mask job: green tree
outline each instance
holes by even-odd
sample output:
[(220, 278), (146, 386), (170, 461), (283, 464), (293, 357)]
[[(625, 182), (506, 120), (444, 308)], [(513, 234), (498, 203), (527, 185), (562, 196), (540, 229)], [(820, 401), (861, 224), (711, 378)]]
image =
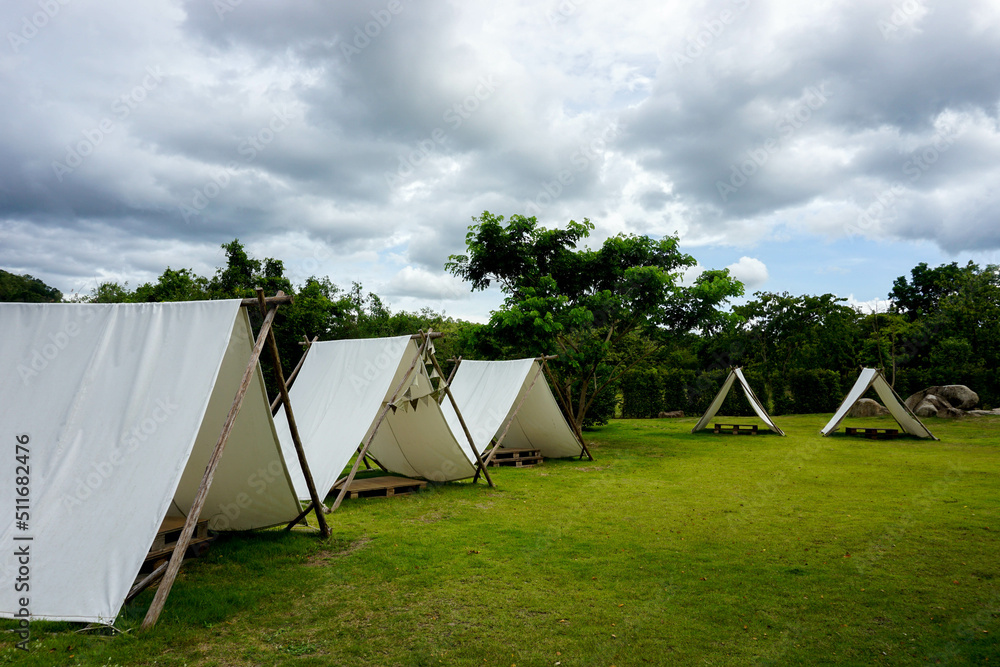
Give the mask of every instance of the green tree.
[(710, 330), (725, 319), (717, 308), (730, 297), (742, 294), (742, 284), (728, 276), (728, 271), (705, 271), (689, 286), (680, 285), (681, 271), (697, 264), (694, 258), (679, 251), (677, 238), (669, 236), (656, 241), (648, 236), (620, 235), (607, 239), (597, 251), (579, 245), (595, 227), (588, 221), (570, 221), (563, 230), (541, 228), (535, 218), (515, 214), (509, 220), (486, 211), (471, 225), (466, 238), (467, 255), (451, 255), (445, 269), (471, 283), (473, 290), (484, 290), (495, 282), (506, 296), (503, 305), (491, 314), (490, 332), (494, 349), (503, 356), (534, 356), (556, 352), (561, 356), (553, 365), (557, 392), (577, 429), (586, 425), (590, 409), (611, 394), (624, 373), (656, 354), (672, 335), (696, 329)]
[(47, 285), (42, 281), (28, 274), (20, 275), (0, 270), (0, 302), (18, 302), (49, 303), (62, 301), (63, 296), (60, 291)]

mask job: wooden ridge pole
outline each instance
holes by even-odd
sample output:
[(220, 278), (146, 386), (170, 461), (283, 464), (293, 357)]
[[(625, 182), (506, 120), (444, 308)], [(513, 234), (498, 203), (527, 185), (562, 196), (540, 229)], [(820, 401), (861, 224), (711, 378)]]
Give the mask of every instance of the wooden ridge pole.
[[(266, 297), (265, 300), (267, 306), (278, 305), (287, 305), (293, 303), (293, 297), (290, 295), (286, 295), (282, 292), (278, 292), (280, 293), (273, 297)], [(259, 301), (257, 297), (250, 297), (241, 300), (241, 307), (252, 307), (258, 305)]]
[[(309, 466), (305, 456), (288, 393), (288, 389), (285, 381), (273, 328), (269, 327), (267, 331), (267, 342), (281, 399), (285, 408), (284, 412), (300, 466), (305, 479), (312, 503), (315, 508), (322, 538), (327, 538), (332, 534), (320, 509), (321, 504)], [(262, 314), (276, 311), (277, 305), (271, 311), (267, 311), (266, 301), (263, 295), (263, 289), (257, 287), (258, 302)], [(278, 296), (283, 295), (279, 290)]]
[(556, 394), (566, 414), (571, 417), (567, 421), (582, 447), (580, 459), (585, 452), (589, 460), (594, 461), (593, 457), (586, 445), (583, 438), (582, 433), (578, 428), (572, 416), (572, 412), (569, 410), (565, 400), (552, 373), (547, 364), (547, 359), (543, 359), (541, 363), (543, 368), (552, 384)]
[[(302, 366), (306, 356), (310, 349), (312, 344), (318, 340), (318, 336), (314, 336), (311, 342), (307, 337), (303, 336), (305, 343), (305, 349), (297, 364), (287, 379), (286, 386), (290, 388), (293, 382)], [(278, 407), (281, 403), (281, 397), (279, 393), (272, 402), (270, 407), (273, 416), (276, 414)]]
[(148, 630), (157, 622), (183, 561), (184, 555), (189, 545), (206, 499), (216, 470), (249, 386), (257, 369), (257, 363), (276, 313), (276, 309), (271, 308), (265, 317), (239, 387), (215, 447), (206, 467), (205, 472), (177, 543), (170, 558), (169, 564), (141, 626), (141, 630)]
[(365, 440), (349, 474), (343, 484), (338, 495), (330, 509), (331, 513), (339, 507), (347, 492), (350, 484), (357, 472), (361, 462), (366, 453), (378, 430), (401, 391), (407, 384), (417, 363), (423, 356), (424, 349), (429, 344), (429, 339), (425, 339), (399, 384), (395, 389), (389, 401), (383, 407), (369, 435)]
[[(476, 463), (477, 471), (473, 479), (474, 484), (477, 480), (481, 471), (490, 488), (495, 488), (495, 485), (490, 476), (477, 449), (473, 438), (465, 422), (456, 400), (451, 392), (449, 384), (444, 384), (444, 390), (452, 405), (476, 458)], [(443, 372), (435, 356), (432, 351), (429, 356), (436, 371), (443, 377)], [(428, 331), (428, 337), (432, 332)], [(431, 338), (427, 337), (428, 343)]]
[(525, 402), (543, 371), (539, 363), (537, 366), (536, 372), (527, 390), (521, 398), (507, 421), (501, 434), (490, 451), (485, 463), (487, 467), (494, 457), (502, 443), (518, 413)]

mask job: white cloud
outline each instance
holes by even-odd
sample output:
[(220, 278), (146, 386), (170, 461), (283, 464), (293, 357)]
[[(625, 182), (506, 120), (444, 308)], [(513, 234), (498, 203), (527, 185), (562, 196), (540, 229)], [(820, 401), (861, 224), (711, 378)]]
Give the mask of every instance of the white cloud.
[(405, 296), (416, 297), (433, 300), (455, 300), (467, 298), (469, 294), (469, 288), (461, 279), (444, 273), (435, 273), (419, 267), (407, 266), (398, 272), (385, 284), (384, 293), (389, 296)]
[(769, 278), (769, 273), (766, 265), (758, 259), (744, 256), (735, 263), (731, 264), (726, 267), (734, 277), (743, 282), (748, 292), (758, 288), (766, 282)]

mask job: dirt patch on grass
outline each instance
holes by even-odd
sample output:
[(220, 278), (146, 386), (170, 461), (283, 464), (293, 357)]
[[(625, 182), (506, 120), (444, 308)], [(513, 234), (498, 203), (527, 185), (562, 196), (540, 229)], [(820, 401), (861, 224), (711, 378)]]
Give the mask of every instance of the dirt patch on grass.
[(579, 472), (585, 472), (598, 471), (607, 469), (611, 467), (610, 465), (606, 465), (602, 466), (590, 466), (575, 468), (573, 469)]
[(340, 550), (326, 549), (308, 557), (306, 562), (306, 566), (322, 566), (330, 561), (349, 556), (365, 548), (373, 539), (369, 537), (363, 537), (350, 543)]

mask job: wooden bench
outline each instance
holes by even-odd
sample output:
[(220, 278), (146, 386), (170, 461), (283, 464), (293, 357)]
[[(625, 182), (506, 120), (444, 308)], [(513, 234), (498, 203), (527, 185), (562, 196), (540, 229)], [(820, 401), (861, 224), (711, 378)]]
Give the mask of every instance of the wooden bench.
[(717, 434), (724, 433), (731, 433), (734, 435), (743, 434), (756, 435), (758, 432), (758, 425), (750, 425), (728, 424), (715, 423), (713, 433)]
[(898, 435), (899, 431), (897, 429), (885, 428), (857, 427), (845, 427), (845, 431), (847, 436), (865, 437), (872, 439), (895, 439)]

